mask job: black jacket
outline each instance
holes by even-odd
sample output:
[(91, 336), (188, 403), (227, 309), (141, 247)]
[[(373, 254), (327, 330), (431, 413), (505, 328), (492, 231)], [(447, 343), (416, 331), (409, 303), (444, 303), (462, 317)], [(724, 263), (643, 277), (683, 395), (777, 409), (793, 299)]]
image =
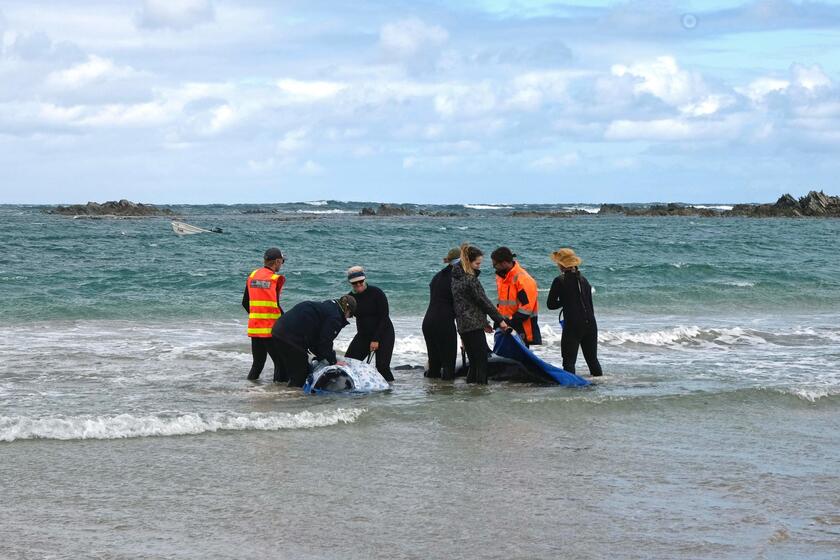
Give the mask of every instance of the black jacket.
[(349, 292), (356, 300), (357, 306), (355, 313), (358, 334), (365, 338), (378, 342), (391, 339), (395, 336), (393, 325), (389, 316), (389, 307), (387, 298), (383, 291), (377, 287), (368, 284), (365, 290), (360, 293)]
[(565, 322), (565, 329), (569, 329), (573, 332), (579, 332), (588, 328), (596, 326), (592, 297), (592, 290), (588, 281), (577, 271), (573, 272), (569, 271), (555, 278), (550, 289), (546, 305), (549, 310), (561, 309)]
[(483, 329), (488, 323), (486, 318), (488, 314), (497, 324), (505, 320), (496, 307), (488, 298), (482, 285), (478, 279), (479, 271), (472, 275), (465, 273), (461, 265), (457, 263), (452, 269), (452, 278), (451, 285), (458, 332), (462, 334), (476, 330)]
[(429, 304), (423, 321), (428, 320), (438, 322), (452, 322), (455, 318), (454, 302), (451, 288), (452, 282), (452, 265), (448, 265), (433, 277), (429, 285), (430, 293), (430, 297)]
[(332, 300), (321, 302), (305, 301), (296, 305), (277, 319), (272, 330), (272, 336), (283, 340), (305, 352), (310, 351), (320, 360), (326, 360), (331, 364), (335, 364), (337, 360), (333, 345), (333, 341), (339, 333), (348, 323), (337, 302)]

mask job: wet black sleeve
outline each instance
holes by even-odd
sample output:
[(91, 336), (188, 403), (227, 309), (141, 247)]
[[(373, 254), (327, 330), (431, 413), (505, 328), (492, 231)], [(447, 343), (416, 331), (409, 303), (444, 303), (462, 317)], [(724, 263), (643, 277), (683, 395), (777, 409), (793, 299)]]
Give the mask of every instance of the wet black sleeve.
[(377, 301), (378, 321), (377, 326), (372, 341), (380, 342), (387, 333), (389, 322), (389, 306), (387, 297), (381, 290), (377, 295)]
[(246, 282), (246, 285), (243, 296), (242, 301), (242, 305), (245, 310), (249, 312), (250, 312), (250, 304), (248, 286)]
[(313, 352), (319, 360), (327, 360), (331, 365), (337, 362), (336, 354), (333, 348), (333, 341), (344, 326), (337, 318), (329, 318), (323, 322), (319, 335), (319, 339), (316, 347)]
[(550, 310), (554, 310), (562, 308), (564, 304), (563, 300), (562, 291), (563, 282), (562, 277), (558, 276), (554, 280), (550, 289), (546, 304), (547, 308)]

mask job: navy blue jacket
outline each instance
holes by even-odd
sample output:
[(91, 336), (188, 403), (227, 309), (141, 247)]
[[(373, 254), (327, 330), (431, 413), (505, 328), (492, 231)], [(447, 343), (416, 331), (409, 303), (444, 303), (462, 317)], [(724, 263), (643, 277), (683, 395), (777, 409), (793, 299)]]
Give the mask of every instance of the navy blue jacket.
[(305, 352), (310, 351), (320, 360), (326, 360), (331, 364), (335, 364), (337, 360), (333, 345), (333, 341), (348, 322), (336, 301), (330, 300), (322, 302), (305, 301), (296, 305), (277, 319), (272, 330), (272, 336), (288, 343)]

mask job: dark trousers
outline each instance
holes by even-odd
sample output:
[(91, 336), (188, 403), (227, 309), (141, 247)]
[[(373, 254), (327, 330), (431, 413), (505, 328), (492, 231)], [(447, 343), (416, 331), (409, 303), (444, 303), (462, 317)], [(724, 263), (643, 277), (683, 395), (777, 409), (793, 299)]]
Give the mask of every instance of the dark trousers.
[(279, 357), (284, 369), (288, 376), (288, 386), (293, 387), (303, 387), (309, 374), (309, 360), (308, 353), (280, 338), (274, 338), (275, 344)]
[(425, 377), (435, 378), (454, 379), (458, 340), (454, 320), (449, 318), (437, 320), (433, 317), (426, 317), (421, 327), (427, 348), (429, 366)]
[(592, 376), (602, 376), (602, 369), (597, 357), (597, 327), (594, 326), (582, 329), (570, 329), (567, 324), (563, 331), (561, 339), (561, 349), (563, 365), (563, 369), (571, 373), (575, 373), (575, 367), (579, 346), (582, 351), (585, 360)]
[(253, 360), (251, 368), (248, 375), (248, 380), (255, 380), (259, 378), (264, 368), (267, 356), (270, 355), (274, 365), (274, 381), (286, 381), (288, 378), (284, 370), (281, 365), (275, 345), (272, 338), (255, 337), (251, 337), (251, 345)]
[(467, 382), (472, 383), (487, 384), (488, 356), (490, 351), (487, 345), (485, 334), (483, 329), (479, 329), (462, 333), (461, 336), (469, 362), (469, 370), (467, 376)]
[[(392, 358), (395, 341), (395, 336), (392, 332), (390, 336), (386, 336), (379, 340), (379, 347), (375, 354), (375, 362), (376, 368), (386, 381), (391, 382), (395, 380), (390, 368), (390, 363)], [(345, 354), (346, 357), (364, 361), (370, 355), (370, 344), (372, 339), (370, 335), (366, 335), (358, 332), (351, 342)]]

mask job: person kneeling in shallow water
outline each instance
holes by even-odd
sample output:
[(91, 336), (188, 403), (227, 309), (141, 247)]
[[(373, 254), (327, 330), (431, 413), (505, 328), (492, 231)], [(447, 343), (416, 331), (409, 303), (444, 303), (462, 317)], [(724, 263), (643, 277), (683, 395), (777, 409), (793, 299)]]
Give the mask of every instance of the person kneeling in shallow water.
[(474, 382), (487, 385), (487, 367), (489, 350), (484, 333), (494, 332), (487, 320), (488, 314), (504, 331), (509, 328), (505, 319), (491, 302), (478, 278), (483, 257), (482, 250), (465, 243), (461, 248), (460, 262), (453, 267), (451, 285), (457, 328), (468, 356), (470, 366), (466, 382)]
[(365, 270), (360, 266), (354, 266), (347, 270), (347, 278), (352, 287), (352, 291), (350, 295), (356, 299), (357, 307), (355, 312), (357, 332), (344, 356), (362, 361), (374, 352), (376, 368), (386, 381), (393, 382), (394, 378), (390, 368), (390, 364), (395, 343), (395, 335), (394, 328), (389, 316), (388, 299), (381, 289), (367, 283)]
[(554, 279), (547, 300), (547, 308), (551, 310), (561, 309), (561, 324), (563, 328), (561, 340), (561, 350), (564, 370), (574, 374), (579, 346), (582, 350), (585, 360), (592, 376), (602, 376), (602, 369), (597, 357), (597, 340), (598, 334), (592, 299), (592, 289), (588, 281), (580, 272), (578, 268), (582, 261), (571, 248), (563, 248), (551, 254), (551, 259), (558, 266), (561, 274)]
[(284, 369), (289, 377), (288, 385), (292, 387), (303, 387), (309, 372), (309, 351), (319, 360), (326, 360), (329, 364), (347, 365), (345, 361), (338, 361), (333, 346), (333, 341), (355, 313), (356, 301), (353, 296), (345, 295), (339, 299), (320, 302), (308, 301), (301, 302), (282, 315), (275, 323), (272, 332), (272, 336)]

